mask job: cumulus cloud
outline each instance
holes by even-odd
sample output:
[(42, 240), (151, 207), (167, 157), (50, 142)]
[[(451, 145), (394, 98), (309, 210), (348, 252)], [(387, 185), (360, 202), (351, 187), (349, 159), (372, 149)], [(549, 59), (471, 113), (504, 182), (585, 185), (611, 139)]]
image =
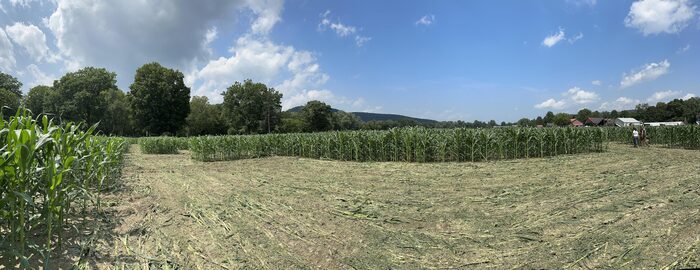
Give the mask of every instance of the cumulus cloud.
[(542, 45), (548, 47), (552, 47), (559, 43), (560, 42), (565, 40), (572, 44), (579, 40), (583, 38), (583, 33), (579, 33), (575, 36), (568, 38), (566, 36), (565, 29), (561, 27), (559, 27), (559, 31), (556, 33), (548, 36), (542, 41)]
[(676, 97), (680, 95), (682, 93), (678, 91), (666, 90), (668, 91), (662, 91), (653, 93), (647, 100), (647, 102), (654, 102), (663, 101), (673, 98), (671, 97)]
[(578, 104), (585, 104), (595, 102), (599, 100), (599, 97), (597, 93), (590, 91), (586, 91), (578, 87), (573, 87), (567, 91), (565, 95), (569, 97), (574, 102)]
[(124, 83), (132, 80), (135, 69), (146, 62), (157, 61), (166, 66), (183, 69), (195, 59), (208, 59), (208, 50), (203, 45), (212, 22), (235, 19), (237, 9), (247, 7), (260, 16), (252, 25), (258, 25), (256, 31), (265, 32), (268, 26), (260, 17), (270, 17), (264, 20), (275, 21), (274, 14), (277, 9), (273, 6), (269, 12), (243, 1), (185, 1), (181, 2), (165, 1), (109, 1), (87, 0), (57, 0), (55, 11), (43, 21), (56, 37), (56, 45), (66, 60), (66, 70), (88, 65), (109, 67), (120, 75), (119, 81), (122, 86), (129, 85)]
[(680, 54), (687, 52), (689, 49), (690, 51), (691, 46), (690, 44), (686, 44), (685, 46), (678, 49), (677, 53)]
[(329, 29), (336, 33), (336, 35), (342, 38), (350, 36), (354, 36), (355, 43), (359, 47), (361, 47), (373, 38), (364, 36), (359, 34), (360, 31), (358, 27), (353, 26), (344, 24), (339, 21), (333, 22), (329, 19), (330, 11), (331, 10), (327, 10), (321, 14), (320, 13), (321, 20), (318, 26), (318, 30), (322, 32)]
[(45, 34), (35, 25), (17, 22), (12, 25), (6, 26), (5, 30), (7, 34), (12, 40), (16, 44), (20, 46), (37, 62), (44, 59), (50, 62), (55, 62), (56, 58), (52, 56), (47, 45)]
[(625, 25), (631, 28), (635, 28), (642, 32), (645, 36), (648, 35), (663, 33), (677, 33), (683, 30), (692, 21), (696, 14), (696, 7), (688, 0), (642, 0), (633, 3), (625, 20)]
[(556, 100), (552, 98), (549, 99), (541, 103), (535, 105), (534, 108), (539, 109), (562, 109), (566, 106), (566, 102), (563, 100)]
[(685, 96), (681, 97), (682, 100), (686, 100), (696, 97), (696, 95), (691, 93), (686, 94)]
[(640, 100), (628, 98), (629, 97), (620, 97), (614, 101), (602, 103), (599, 109), (602, 110), (623, 110), (630, 109), (634, 108), (637, 104), (640, 104)]
[(251, 31), (255, 34), (259, 34), (263, 35), (268, 34), (271, 30), (281, 19), (280, 15), (283, 9), (284, 1), (282, 0), (247, 0), (248, 7), (258, 16), (253, 22), (251, 26)]
[(629, 74), (623, 74), (623, 78), (619, 85), (624, 88), (643, 82), (653, 80), (663, 75), (668, 73), (670, 67), (670, 63), (667, 59), (657, 63), (650, 63), (645, 65), (637, 70), (638, 71), (633, 71)]
[(28, 85), (30, 88), (39, 85), (43, 85), (50, 86), (52, 85), (55, 78), (42, 72), (38, 66), (34, 64), (30, 64), (26, 69), (33, 79), (33, 81)]
[(592, 83), (590, 84), (597, 86), (599, 86), (603, 83), (599, 80), (594, 80), (590, 82)]
[(16, 65), (16, 61), (13, 50), (13, 46), (9, 38), (5, 32), (1, 27), (0, 30), (0, 67), (3, 71), (8, 72)]
[(420, 25), (427, 26), (433, 24), (435, 20), (435, 16), (431, 14), (429, 14), (422, 16), (420, 19), (415, 22), (415, 25)]

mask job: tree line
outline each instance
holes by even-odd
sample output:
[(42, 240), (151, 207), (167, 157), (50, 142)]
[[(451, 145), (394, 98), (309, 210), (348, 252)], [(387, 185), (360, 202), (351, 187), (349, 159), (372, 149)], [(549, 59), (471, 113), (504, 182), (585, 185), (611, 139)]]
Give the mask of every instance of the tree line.
[(591, 111), (585, 108), (574, 114), (548, 112), (543, 116), (531, 119), (523, 118), (515, 123), (488, 121), (447, 121), (427, 123), (407, 119), (363, 122), (354, 114), (333, 109), (327, 104), (314, 100), (310, 101), (298, 112), (282, 111), (281, 102), (282, 94), (275, 89), (249, 79), (242, 82), (236, 82), (222, 92), (223, 104), (211, 104), (206, 96), (190, 96), (191, 90), (185, 85), (183, 73), (155, 62), (141, 65), (136, 71), (133, 82), (126, 93), (116, 86), (116, 74), (104, 68), (88, 67), (66, 74), (49, 86), (40, 85), (31, 88), (26, 95), (21, 94), (22, 83), (11, 75), (0, 72), (0, 105), (5, 116), (12, 114), (21, 106), (30, 110), (36, 115), (45, 114), (50, 116), (56, 121), (72, 121), (93, 125), (99, 123), (98, 130), (106, 134), (125, 136), (144, 136), (167, 135), (188, 136), (230, 134), (250, 134), (308, 132), (335, 130), (378, 130), (410, 126), (422, 126), (434, 128), (482, 128), (513, 125), (532, 126), (552, 124), (561, 126), (569, 125), (571, 117), (584, 121), (589, 117), (613, 118), (622, 117), (632, 117), (645, 121), (661, 121), (676, 120), (693, 123), (700, 118), (700, 99), (694, 98), (686, 100), (676, 99), (667, 103), (660, 102), (653, 106), (646, 104), (637, 105), (636, 110)]

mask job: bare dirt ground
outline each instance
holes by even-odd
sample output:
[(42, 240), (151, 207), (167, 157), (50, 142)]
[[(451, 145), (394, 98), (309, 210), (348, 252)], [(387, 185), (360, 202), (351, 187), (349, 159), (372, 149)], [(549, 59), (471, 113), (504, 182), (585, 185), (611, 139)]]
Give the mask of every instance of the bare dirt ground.
[(650, 269), (700, 267), (700, 151), (655, 148), (636, 149), (612, 144), (608, 152), (537, 159), (473, 163), (410, 164), (406, 163), (361, 163), (279, 157), (237, 161), (204, 163), (191, 160), (188, 154), (170, 155), (143, 155), (133, 146), (125, 168), (124, 187), (106, 198), (108, 223), (94, 238), (81, 267), (92, 269), (307, 269), (466, 269), (573, 268)]

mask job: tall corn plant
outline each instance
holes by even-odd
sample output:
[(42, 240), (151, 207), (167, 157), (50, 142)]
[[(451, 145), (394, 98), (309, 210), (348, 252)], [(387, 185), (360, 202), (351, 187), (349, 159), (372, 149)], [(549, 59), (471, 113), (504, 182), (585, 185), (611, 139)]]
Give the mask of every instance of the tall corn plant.
[(30, 268), (28, 257), (32, 254), (40, 253), (43, 257), (44, 269), (50, 268), (50, 256), (55, 246), (62, 247), (62, 233), (65, 228), (67, 216), (77, 214), (75, 205), (82, 203), (84, 210), (86, 201), (99, 203), (99, 191), (119, 177), (126, 144), (123, 139), (99, 137), (93, 135), (95, 126), (84, 131), (80, 126), (71, 124), (55, 125), (45, 116), (34, 119), (27, 110), (20, 110), (12, 117), (0, 119), (0, 138), (5, 144), (0, 150), (0, 232), (0, 249), (8, 252), (4, 259), (14, 260), (23, 267)]
[(413, 127), (409, 128), (397, 128), (386, 131), (340, 131), (300, 134), (282, 134), (227, 136), (207, 136), (192, 138), (189, 147), (194, 159), (203, 161), (230, 160), (271, 156), (294, 156), (310, 158), (323, 158), (352, 161), (438, 162), (484, 161), (493, 160), (552, 156), (563, 154), (571, 154), (603, 151), (606, 133), (600, 128), (549, 128), (545, 129), (525, 128), (495, 129), (432, 129)]

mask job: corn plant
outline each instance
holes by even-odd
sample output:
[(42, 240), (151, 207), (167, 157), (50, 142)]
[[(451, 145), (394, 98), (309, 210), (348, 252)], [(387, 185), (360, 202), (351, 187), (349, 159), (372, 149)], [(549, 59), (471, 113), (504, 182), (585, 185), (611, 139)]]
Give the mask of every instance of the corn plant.
[(83, 206), (82, 210), (91, 206), (99, 208), (99, 192), (114, 183), (120, 176), (125, 144), (124, 139), (94, 136), (95, 125), (86, 130), (79, 125), (70, 124), (56, 125), (46, 116), (34, 119), (27, 110), (20, 110), (12, 117), (0, 119), (0, 138), (5, 144), (0, 150), (0, 232), (0, 249), (5, 254), (2, 258), (10, 261), (11, 265), (19, 264), (25, 268), (30, 268), (28, 257), (32, 254), (42, 254), (45, 269), (50, 268), (50, 256), (55, 246), (62, 247), (62, 233), (66, 227), (67, 216), (76, 216), (79, 210), (77, 206)]
[(193, 158), (202, 161), (229, 160), (264, 157), (273, 155), (282, 156), (293, 156), (354, 161), (444, 162), (482, 161), (550, 156), (603, 151), (606, 133), (600, 128), (549, 128), (545, 129), (525, 128), (493, 129), (432, 129), (412, 127), (408, 128), (397, 128), (386, 131), (338, 131), (318, 133), (227, 136), (207, 136), (191, 138), (189, 147)]
[(185, 150), (189, 148), (188, 138), (166, 137), (145, 137), (143, 138), (139, 138), (138, 143), (142, 153), (149, 154), (177, 154), (179, 150)]

